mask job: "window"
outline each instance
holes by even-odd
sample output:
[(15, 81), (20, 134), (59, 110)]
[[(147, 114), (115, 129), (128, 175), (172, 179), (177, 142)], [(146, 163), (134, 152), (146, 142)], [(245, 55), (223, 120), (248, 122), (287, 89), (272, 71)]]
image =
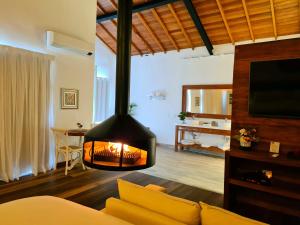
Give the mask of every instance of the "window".
[(108, 82), (109, 84), (108, 79), (107, 77), (102, 77), (98, 76), (96, 77), (95, 92), (95, 97), (94, 118), (94, 122), (100, 122), (106, 119), (107, 118), (108, 104), (108, 89), (109, 87)]

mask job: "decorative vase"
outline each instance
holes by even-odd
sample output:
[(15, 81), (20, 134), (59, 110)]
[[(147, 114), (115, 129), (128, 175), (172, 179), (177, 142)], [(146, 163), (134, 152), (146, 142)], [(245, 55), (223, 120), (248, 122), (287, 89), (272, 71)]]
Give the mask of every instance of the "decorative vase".
[(181, 120), (182, 124), (185, 124), (185, 120)]
[(250, 151), (252, 146), (252, 142), (250, 141), (240, 141), (240, 149), (246, 151)]

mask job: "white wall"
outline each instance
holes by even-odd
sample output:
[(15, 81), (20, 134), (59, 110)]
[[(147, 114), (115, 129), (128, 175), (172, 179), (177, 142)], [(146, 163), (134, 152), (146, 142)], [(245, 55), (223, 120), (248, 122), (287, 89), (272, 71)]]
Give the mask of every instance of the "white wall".
[(109, 85), (108, 90), (107, 112), (107, 117), (108, 117), (114, 114), (115, 104), (115, 93), (116, 73), (115, 75), (116, 67), (116, 55), (108, 48), (105, 45), (100, 39), (96, 38), (95, 57), (95, 64), (97, 68), (97, 74), (108, 78)]
[[(14, 0), (0, 0), (0, 44), (8, 45), (40, 52), (55, 55), (55, 61), (53, 70), (54, 80), (54, 125), (57, 127), (76, 127), (76, 122), (82, 122), (86, 126), (90, 126), (92, 119), (93, 95), (94, 63), (94, 57), (81, 56), (71, 53), (52, 49), (50, 50), (46, 48), (45, 39), (45, 30), (53, 30), (73, 36), (90, 43), (94, 44), (95, 40), (96, 24), (96, 0)], [(78, 110), (60, 110), (60, 88), (74, 88), (79, 89), (80, 94)]]
[[(230, 54), (217, 56), (199, 57), (207, 55), (205, 48), (200, 48), (194, 51), (192, 50), (185, 50), (181, 52), (170, 52), (166, 54), (162, 53), (143, 57), (138, 56), (132, 57), (131, 90), (131, 101), (138, 105), (136, 112), (135, 118), (151, 129), (156, 134), (158, 143), (170, 144), (173, 145), (175, 136), (175, 125), (178, 121), (177, 115), (181, 110), (182, 85), (191, 84), (232, 84), (234, 55)], [(166, 100), (148, 99), (151, 92), (158, 90), (166, 92)], [(233, 52), (233, 47), (218, 48), (216, 52), (220, 53)]]

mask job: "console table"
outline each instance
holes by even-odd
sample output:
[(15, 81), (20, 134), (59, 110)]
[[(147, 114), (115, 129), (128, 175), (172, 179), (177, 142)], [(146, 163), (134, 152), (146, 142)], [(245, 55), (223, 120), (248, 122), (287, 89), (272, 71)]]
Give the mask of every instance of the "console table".
[(203, 133), (216, 135), (229, 136), (231, 135), (231, 130), (222, 129), (216, 128), (212, 128), (203, 126), (187, 125), (183, 124), (181, 125), (176, 125), (175, 138), (175, 151), (178, 151), (178, 149), (182, 150), (185, 147), (191, 147), (197, 149), (203, 149), (220, 153), (224, 153), (224, 150), (221, 149), (217, 147), (212, 146), (210, 147), (202, 147), (201, 144), (186, 145), (181, 143), (182, 139), (184, 139), (184, 136), (185, 132), (190, 132)]

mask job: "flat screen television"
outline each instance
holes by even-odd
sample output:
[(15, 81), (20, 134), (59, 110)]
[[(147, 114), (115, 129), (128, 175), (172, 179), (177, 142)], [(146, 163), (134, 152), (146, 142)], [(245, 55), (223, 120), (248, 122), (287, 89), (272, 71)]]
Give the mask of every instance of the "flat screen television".
[(250, 79), (249, 102), (249, 114), (253, 116), (260, 117), (296, 118), (300, 118), (300, 58), (298, 59), (279, 60), (269, 61), (260, 61), (252, 62), (250, 66)]

